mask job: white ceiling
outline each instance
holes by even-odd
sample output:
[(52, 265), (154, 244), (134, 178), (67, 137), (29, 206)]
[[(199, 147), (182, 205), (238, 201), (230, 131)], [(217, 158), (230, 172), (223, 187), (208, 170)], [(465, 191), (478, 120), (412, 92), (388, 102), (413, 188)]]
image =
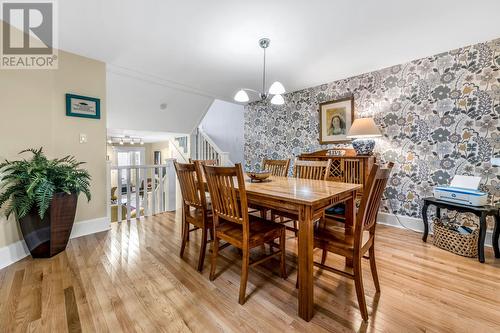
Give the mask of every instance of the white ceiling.
[(211, 97), (230, 100), (239, 87), (260, 89), (262, 52), (257, 45), (258, 38), (266, 36), (271, 38), (271, 46), (268, 52), (269, 81), (280, 80), (291, 91), (378, 69), (463, 46), (500, 37), (500, 25), (498, 19), (500, 0), (467, 1), (463, 0), (421, 0), (417, 1), (383, 0), (372, 1), (362, 0), (341, 1), (337, 0), (258, 0), (246, 1), (224, 0), (209, 1), (149, 0), (136, 1), (126, 0), (59, 0), (60, 22), (60, 45), (62, 49), (105, 61), (110, 64), (158, 77), (176, 87)]
[(164, 142), (176, 137), (176, 134), (163, 132), (143, 131), (130, 130), (116, 129), (111, 129), (107, 128), (107, 134), (108, 138), (123, 138), (127, 136), (134, 139), (142, 139), (146, 143)]
[[(107, 128), (114, 128), (134, 130), (144, 130), (160, 132), (185, 133), (191, 133), (201, 120), (205, 113), (213, 102), (213, 98), (177, 87), (153, 76), (139, 75), (134, 72), (111, 66), (107, 67), (107, 97), (106, 101), (107, 111)], [(161, 104), (167, 104), (166, 109), (161, 108)]]

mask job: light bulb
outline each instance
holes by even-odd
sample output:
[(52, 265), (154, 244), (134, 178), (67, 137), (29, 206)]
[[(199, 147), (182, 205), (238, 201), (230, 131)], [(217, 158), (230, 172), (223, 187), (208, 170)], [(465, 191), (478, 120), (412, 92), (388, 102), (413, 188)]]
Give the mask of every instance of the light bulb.
[(274, 95), (280, 95), (285, 93), (285, 89), (284, 87), (279, 81), (275, 81), (270, 87), (269, 90), (269, 94)]
[(120, 139), (119, 144), (121, 145), (125, 144), (124, 143), (123, 139)]
[(249, 101), (249, 98), (247, 93), (242, 89), (238, 91), (234, 97), (234, 100), (238, 102), (244, 103)]
[(108, 144), (112, 144), (112, 139), (108, 139), (107, 142)]
[(132, 138), (130, 141), (131, 146), (132, 145), (136, 144), (135, 143), (135, 142)]
[(144, 145), (144, 142), (141, 138), (140, 143), (140, 145)]
[(284, 96), (277, 94), (279, 95), (274, 95), (271, 100), (271, 104), (278, 105), (282, 105), (286, 102), (285, 101), (283, 97)]

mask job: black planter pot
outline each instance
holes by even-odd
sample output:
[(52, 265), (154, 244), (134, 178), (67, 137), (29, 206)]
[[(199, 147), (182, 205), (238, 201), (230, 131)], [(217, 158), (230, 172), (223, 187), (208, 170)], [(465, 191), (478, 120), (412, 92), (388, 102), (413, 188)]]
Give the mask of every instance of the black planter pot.
[(20, 226), (27, 246), (30, 251), (33, 258), (49, 258), (65, 250), (73, 226), (77, 204), (77, 194), (58, 193), (54, 195), (49, 208), (45, 214), (43, 221), (38, 214), (38, 207), (34, 207), (31, 212), (20, 220)]

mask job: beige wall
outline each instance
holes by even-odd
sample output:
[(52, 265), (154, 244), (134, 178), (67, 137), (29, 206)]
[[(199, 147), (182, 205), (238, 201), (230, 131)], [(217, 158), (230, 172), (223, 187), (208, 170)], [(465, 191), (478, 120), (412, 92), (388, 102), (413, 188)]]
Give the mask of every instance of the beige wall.
[(116, 165), (115, 157), (113, 151), (113, 147), (137, 147), (141, 148), (141, 147), (145, 149), (145, 164), (148, 165), (154, 164), (153, 163), (152, 143), (145, 143), (142, 145), (138, 145), (122, 144), (124, 145), (116, 144), (108, 144), (107, 147), (107, 156), (112, 165)]
[(161, 155), (162, 163), (163, 164), (165, 159), (170, 158), (171, 156), (169, 148), (169, 144), (168, 140), (163, 142), (159, 142), (153, 143), (151, 145), (151, 156), (153, 163), (154, 161), (154, 152), (157, 151), (161, 151)]
[[(88, 203), (82, 194), (79, 199), (76, 222), (106, 216), (106, 78), (105, 63), (61, 51), (59, 51), (59, 68), (55, 70), (0, 70), (0, 159), (18, 159), (17, 153), (26, 148), (42, 146), (49, 157), (59, 157), (70, 154), (75, 156), (78, 160), (88, 162), (84, 166), (92, 175), (92, 201)], [(72, 93), (101, 99), (101, 120), (65, 116), (65, 93)], [(16, 221), (12, 218), (8, 221), (0, 213), (0, 248), (15, 242), (22, 238)], [(79, 144), (79, 133), (88, 135), (88, 144)]]

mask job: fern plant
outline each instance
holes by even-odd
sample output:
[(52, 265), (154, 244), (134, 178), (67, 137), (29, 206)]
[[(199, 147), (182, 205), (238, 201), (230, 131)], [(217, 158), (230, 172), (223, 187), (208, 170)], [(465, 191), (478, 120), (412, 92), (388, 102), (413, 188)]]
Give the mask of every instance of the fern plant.
[(35, 206), (41, 219), (43, 219), (50, 205), (51, 200), (54, 194), (62, 192), (69, 194), (76, 193), (78, 196), (82, 191), (86, 196), (89, 202), (91, 198), (90, 189), (90, 183), (91, 177), (86, 170), (79, 168), (85, 162), (79, 162), (72, 156), (68, 156), (58, 159), (48, 159), (43, 152), (43, 148), (22, 150), (19, 154), (26, 153), (32, 153), (32, 157), (28, 160), (24, 159), (15, 161), (6, 161), (0, 164), (0, 208), (5, 208), (4, 213), (8, 219), (13, 213), (18, 221), (25, 216), (34, 208)]

